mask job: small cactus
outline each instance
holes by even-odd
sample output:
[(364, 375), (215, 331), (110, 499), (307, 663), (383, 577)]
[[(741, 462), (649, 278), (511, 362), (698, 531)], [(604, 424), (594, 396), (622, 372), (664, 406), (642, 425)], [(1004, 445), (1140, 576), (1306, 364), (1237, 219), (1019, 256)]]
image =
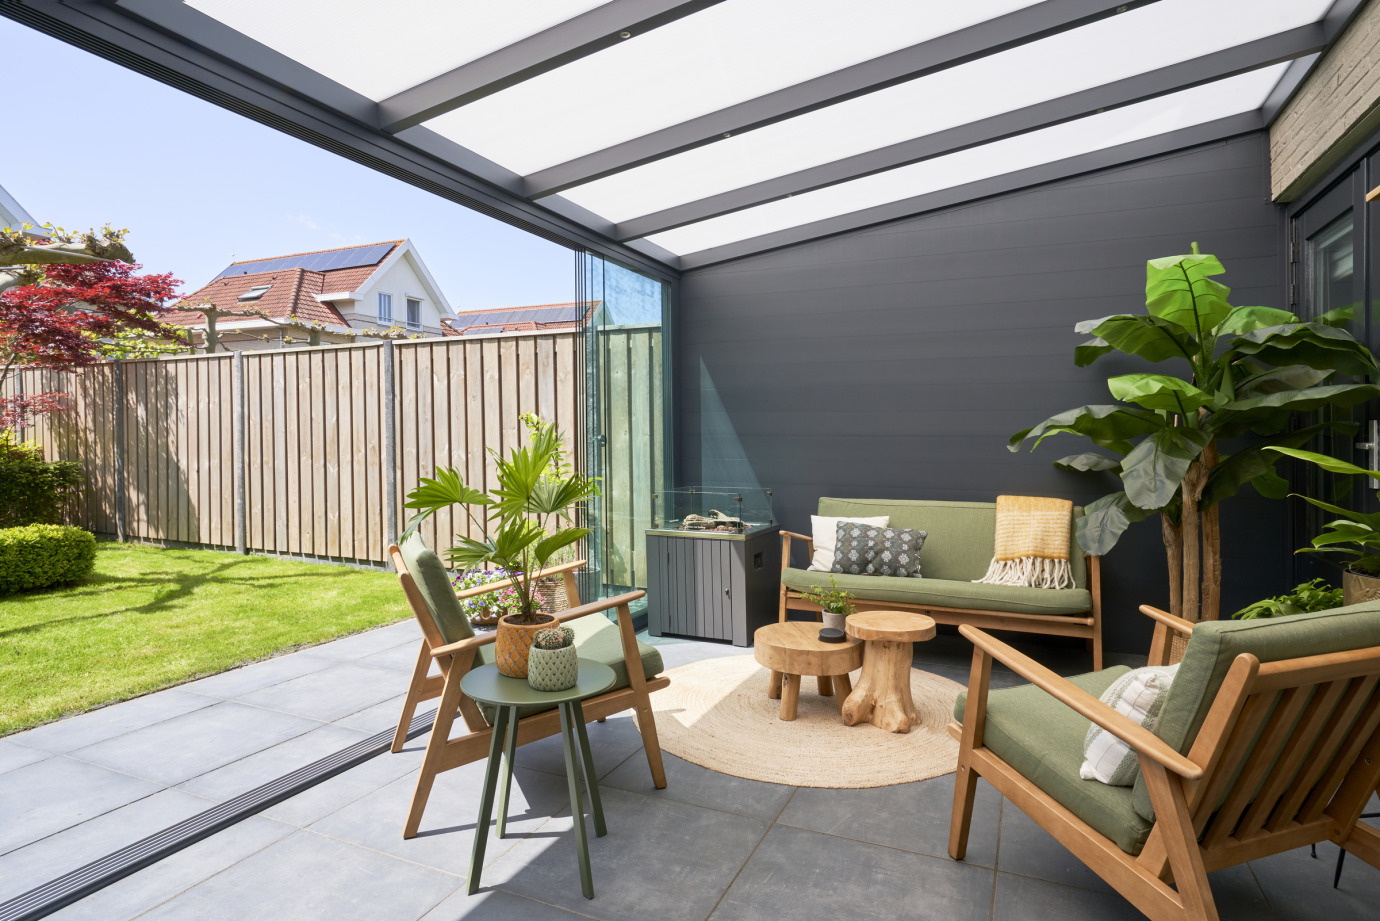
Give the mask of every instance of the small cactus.
[(537, 631), (534, 638), (534, 647), (546, 650), (554, 650), (573, 645), (574, 639), (573, 629), (563, 626), (543, 628)]

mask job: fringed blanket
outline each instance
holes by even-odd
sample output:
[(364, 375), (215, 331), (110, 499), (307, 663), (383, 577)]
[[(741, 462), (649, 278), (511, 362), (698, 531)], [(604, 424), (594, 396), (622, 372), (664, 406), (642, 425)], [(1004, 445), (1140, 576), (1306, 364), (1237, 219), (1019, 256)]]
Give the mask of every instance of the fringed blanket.
[(993, 584), (1056, 589), (1075, 587), (1069, 561), (1069, 553), (1073, 506), (1070, 500), (1037, 497), (997, 496), (996, 507), (995, 553), (986, 575), (975, 582)]

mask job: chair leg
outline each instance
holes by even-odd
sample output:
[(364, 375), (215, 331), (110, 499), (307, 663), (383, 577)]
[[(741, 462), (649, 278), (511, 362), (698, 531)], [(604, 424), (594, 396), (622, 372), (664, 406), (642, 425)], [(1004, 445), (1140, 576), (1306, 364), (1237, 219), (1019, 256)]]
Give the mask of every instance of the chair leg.
[(978, 777), (960, 751), (960, 758), (955, 775), (954, 801), (948, 850), (950, 856), (957, 860), (965, 859)]
[(656, 789), (664, 789), (667, 784), (662, 755), (656, 728), (654, 714), (650, 704), (650, 694), (643, 688), (636, 696), (637, 721), (643, 741), (645, 753)]
[(1162, 829), (1163, 839), (1175, 885), (1187, 919), (1191, 921), (1218, 921), (1218, 915), (1184, 792), (1182, 779), (1144, 756), (1140, 756), (1140, 763), (1155, 813), (1158, 827)]
[(403, 835), (406, 840), (415, 837), (436, 775), (441, 772), (441, 764), (461, 695), (461, 670), (453, 666), (448, 673), (428, 741), (423, 762), (420, 768)]
[(419, 695), (425, 682), (432, 658), (427, 644), (424, 640), (421, 644), (418, 656), (405, 699), (393, 742), (390, 750), (394, 753), (400, 753), (406, 741), (407, 733), (419, 702)]

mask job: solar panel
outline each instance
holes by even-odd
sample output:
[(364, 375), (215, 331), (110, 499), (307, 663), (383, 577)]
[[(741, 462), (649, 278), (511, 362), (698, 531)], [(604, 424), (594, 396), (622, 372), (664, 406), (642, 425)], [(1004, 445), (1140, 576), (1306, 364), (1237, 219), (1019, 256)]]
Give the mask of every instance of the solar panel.
[(394, 247), (394, 243), (380, 243), (366, 246), (324, 252), (267, 259), (233, 264), (219, 274), (216, 279), (228, 276), (287, 270), (298, 268), (319, 272), (377, 264)]
[(467, 326), (485, 326), (504, 325), (531, 321), (541, 323), (564, 322), (576, 321), (582, 319), (587, 309), (588, 304), (576, 304), (516, 309), (504, 311), (486, 312), (470, 314), (462, 313), (457, 316), (462, 329)]

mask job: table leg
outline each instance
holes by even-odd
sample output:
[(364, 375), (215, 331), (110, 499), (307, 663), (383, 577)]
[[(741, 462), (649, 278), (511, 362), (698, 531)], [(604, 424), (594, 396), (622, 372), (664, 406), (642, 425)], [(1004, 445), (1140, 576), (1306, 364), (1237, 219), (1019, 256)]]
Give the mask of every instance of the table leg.
[(852, 691), (851, 679), (850, 674), (845, 674), (833, 677), (836, 700), (839, 706), (841, 711), (847, 698), (851, 695)]
[(569, 703), (573, 713), (573, 720), (581, 753), (582, 767), (586, 791), (590, 799), (596, 835), (601, 838), (607, 834), (598, 783), (589, 743), (585, 719), (580, 700)]
[(910, 689), (910, 670), (913, 653), (912, 643), (883, 640), (868, 640), (866, 644), (860, 682), (842, 706), (842, 719), (847, 726), (867, 721), (880, 728), (899, 733), (907, 733), (918, 720)]
[(505, 837), (510, 795), (517, 743), (516, 744), (518, 718), (516, 708), (512, 708), (508, 718), (508, 728), (503, 756), (503, 773), (498, 798), (497, 837), (501, 839)]
[(834, 691), (832, 678), (829, 676), (820, 676), (817, 678), (818, 686), (818, 691), (821, 696), (828, 697), (833, 695)]
[(770, 680), (768, 694), (768, 699), (780, 699), (782, 692), (783, 675), (780, 671), (772, 670), (770, 674)]
[(571, 726), (572, 718), (567, 704), (559, 704), (558, 708), (561, 722), (563, 748), (572, 817), (576, 836), (577, 852), (582, 888), (582, 892), (587, 899), (593, 899), (592, 874), (580, 790), (577, 759), (575, 754), (574, 727)]
[(467, 892), (472, 895), (478, 890), (491, 818), (495, 791), (500, 765), (501, 746), (508, 719), (507, 708), (499, 707), (495, 716), (488, 760), (478, 816), (476, 823), (471, 859), (467, 876)]
[(796, 719), (797, 715), (799, 692), (801, 676), (791, 674), (784, 674), (783, 678), (779, 719), (786, 721), (792, 721)]

